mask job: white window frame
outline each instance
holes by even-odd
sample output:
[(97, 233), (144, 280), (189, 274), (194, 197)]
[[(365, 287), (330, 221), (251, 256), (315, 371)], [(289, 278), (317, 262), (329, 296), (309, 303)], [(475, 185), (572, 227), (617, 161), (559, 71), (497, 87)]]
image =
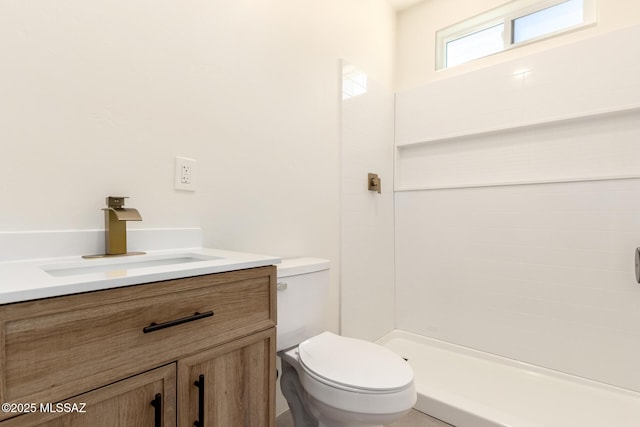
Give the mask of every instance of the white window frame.
[(464, 37), (474, 33), (502, 23), (504, 27), (503, 36), (503, 48), (500, 52), (531, 43), (590, 26), (597, 22), (597, 0), (583, 0), (583, 22), (574, 26), (565, 28), (517, 43), (513, 43), (513, 22), (517, 19), (567, 1), (568, 0), (515, 0), (504, 5), (440, 30), (436, 34), (436, 70), (446, 69), (446, 53), (447, 43)]

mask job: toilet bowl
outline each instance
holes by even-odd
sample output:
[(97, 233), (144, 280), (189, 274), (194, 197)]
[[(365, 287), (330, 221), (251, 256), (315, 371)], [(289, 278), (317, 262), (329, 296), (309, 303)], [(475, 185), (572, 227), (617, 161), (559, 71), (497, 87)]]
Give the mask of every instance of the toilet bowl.
[(282, 361), (281, 389), (289, 405), (296, 427), (372, 427), (393, 422), (408, 412), (415, 403), (416, 397), (412, 369), (404, 359), (382, 346), (363, 340), (339, 336), (322, 330), (326, 308), (326, 296), (329, 284), (329, 261), (311, 258), (283, 260), (278, 267), (278, 354)]

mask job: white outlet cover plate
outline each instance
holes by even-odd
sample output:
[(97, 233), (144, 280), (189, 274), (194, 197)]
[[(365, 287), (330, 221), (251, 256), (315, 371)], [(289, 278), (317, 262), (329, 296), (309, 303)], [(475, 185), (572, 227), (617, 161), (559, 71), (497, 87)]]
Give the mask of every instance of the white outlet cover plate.
[(196, 175), (196, 160), (183, 157), (175, 157), (174, 183), (174, 187), (176, 190), (191, 191), (195, 191)]

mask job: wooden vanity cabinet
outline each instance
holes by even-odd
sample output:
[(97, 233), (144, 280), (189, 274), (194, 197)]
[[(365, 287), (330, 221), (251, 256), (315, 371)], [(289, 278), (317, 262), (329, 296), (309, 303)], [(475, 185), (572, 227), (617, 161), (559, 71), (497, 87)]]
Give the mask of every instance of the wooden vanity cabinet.
[[(204, 423), (199, 427), (256, 426), (275, 426), (275, 328), (276, 320), (275, 267), (269, 266), (186, 278), (4, 305), (0, 306), (0, 402), (12, 404), (35, 403), (40, 410), (40, 404), (63, 402), (87, 403), (85, 413), (73, 414), (39, 412), (27, 414), (0, 412), (0, 427), (23, 426), (71, 427), (92, 426), (127, 427), (192, 426), (204, 416)], [(162, 396), (162, 419), (157, 422), (155, 406), (150, 405), (158, 393)], [(202, 374), (204, 388), (196, 386)]]

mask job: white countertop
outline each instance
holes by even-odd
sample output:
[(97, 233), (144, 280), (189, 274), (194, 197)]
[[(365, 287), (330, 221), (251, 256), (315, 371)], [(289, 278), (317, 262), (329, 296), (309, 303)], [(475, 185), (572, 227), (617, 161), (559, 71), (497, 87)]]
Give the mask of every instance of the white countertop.
[(203, 248), (181, 248), (183, 249), (149, 251), (143, 255), (89, 259), (84, 259), (80, 256), (73, 256), (19, 260), (0, 262), (0, 304), (4, 304), (91, 291), (186, 277), (271, 265), (279, 263), (279, 258), (270, 256)]

